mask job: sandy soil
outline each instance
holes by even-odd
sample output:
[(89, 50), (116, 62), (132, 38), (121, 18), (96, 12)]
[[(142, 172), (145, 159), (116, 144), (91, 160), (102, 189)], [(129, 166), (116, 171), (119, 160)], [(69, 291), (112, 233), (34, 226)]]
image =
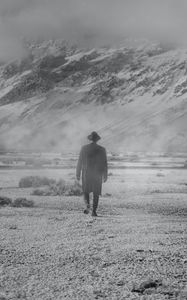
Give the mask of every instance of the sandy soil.
[[(159, 170), (128, 169), (124, 170), (112, 170), (108, 181), (105, 185), (98, 212), (99, 218), (83, 215), (83, 200), (79, 197), (45, 197), (31, 196), (32, 189), (21, 189), (17, 188), (19, 179), (27, 174), (31, 175), (31, 170), (0, 170), (0, 195), (15, 197), (24, 196), (35, 201), (35, 208), (15, 208), (5, 207), (0, 209), (0, 299), (30, 299), (34, 300), (61, 299), (151, 299), (187, 299), (186, 273), (187, 259), (186, 227), (187, 205), (187, 170)], [(64, 178), (73, 179), (74, 170), (33, 170), (32, 175), (43, 175), (53, 178)], [(150, 280), (160, 282), (155, 286), (149, 287), (144, 282), (151, 282)]]

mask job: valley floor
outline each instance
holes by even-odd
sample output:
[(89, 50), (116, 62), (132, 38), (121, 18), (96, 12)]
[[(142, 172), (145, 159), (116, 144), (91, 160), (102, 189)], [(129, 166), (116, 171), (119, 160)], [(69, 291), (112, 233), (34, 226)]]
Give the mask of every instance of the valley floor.
[[(187, 170), (155, 170), (128, 169), (124, 170), (112, 170), (108, 181), (104, 187), (98, 211), (98, 219), (83, 214), (83, 203), (81, 197), (47, 197), (31, 196), (32, 189), (18, 189), (18, 180), (25, 174), (26, 170), (4, 170), (0, 172), (1, 185), (0, 195), (14, 197), (23, 196), (34, 200), (35, 208), (18, 208), (4, 207), (0, 209), (0, 299), (27, 299), (31, 300), (68, 299), (86, 300), (97, 299), (140, 299), (144, 300), (159, 299), (177, 299), (182, 300), (187, 298), (187, 276), (186, 272), (187, 260), (186, 227), (187, 215), (187, 175)], [(36, 175), (46, 175), (53, 178), (73, 176), (73, 172), (68, 171), (53, 170), (48, 175), (44, 169), (40, 172), (35, 170)]]

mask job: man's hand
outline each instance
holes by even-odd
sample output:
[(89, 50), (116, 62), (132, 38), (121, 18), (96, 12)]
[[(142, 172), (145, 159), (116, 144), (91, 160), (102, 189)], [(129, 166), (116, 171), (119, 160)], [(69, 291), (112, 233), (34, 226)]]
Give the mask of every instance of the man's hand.
[(107, 180), (107, 176), (103, 176), (103, 182), (105, 183)]

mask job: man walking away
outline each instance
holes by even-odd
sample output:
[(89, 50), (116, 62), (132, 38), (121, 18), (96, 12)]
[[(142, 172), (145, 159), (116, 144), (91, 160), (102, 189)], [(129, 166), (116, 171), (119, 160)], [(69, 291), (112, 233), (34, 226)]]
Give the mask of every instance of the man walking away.
[(102, 181), (107, 182), (107, 175), (108, 171), (107, 162), (106, 150), (102, 147), (96, 143), (101, 139), (99, 135), (94, 131), (87, 137), (91, 142), (91, 143), (82, 147), (79, 157), (77, 166), (76, 173), (77, 180), (80, 180), (81, 173), (82, 171), (82, 184), (84, 199), (86, 205), (86, 209), (84, 211), (85, 214), (88, 214), (90, 209), (90, 203), (89, 194), (93, 191), (93, 203), (92, 216), (97, 216), (97, 210), (99, 199), (99, 195), (101, 195), (102, 187)]

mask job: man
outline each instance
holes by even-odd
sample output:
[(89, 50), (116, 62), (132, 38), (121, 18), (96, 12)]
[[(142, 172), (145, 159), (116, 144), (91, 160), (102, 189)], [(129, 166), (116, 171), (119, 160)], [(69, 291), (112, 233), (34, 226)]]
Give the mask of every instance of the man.
[(81, 173), (82, 171), (82, 185), (86, 207), (84, 211), (85, 214), (88, 214), (90, 209), (90, 203), (89, 194), (93, 191), (93, 203), (92, 216), (97, 216), (97, 210), (99, 199), (99, 195), (101, 195), (102, 187), (102, 181), (107, 182), (107, 172), (108, 174), (107, 161), (106, 150), (102, 147), (96, 143), (101, 139), (99, 135), (94, 131), (87, 137), (91, 142), (90, 144), (83, 146), (80, 152), (79, 158), (77, 166), (76, 173), (77, 180), (80, 180)]

